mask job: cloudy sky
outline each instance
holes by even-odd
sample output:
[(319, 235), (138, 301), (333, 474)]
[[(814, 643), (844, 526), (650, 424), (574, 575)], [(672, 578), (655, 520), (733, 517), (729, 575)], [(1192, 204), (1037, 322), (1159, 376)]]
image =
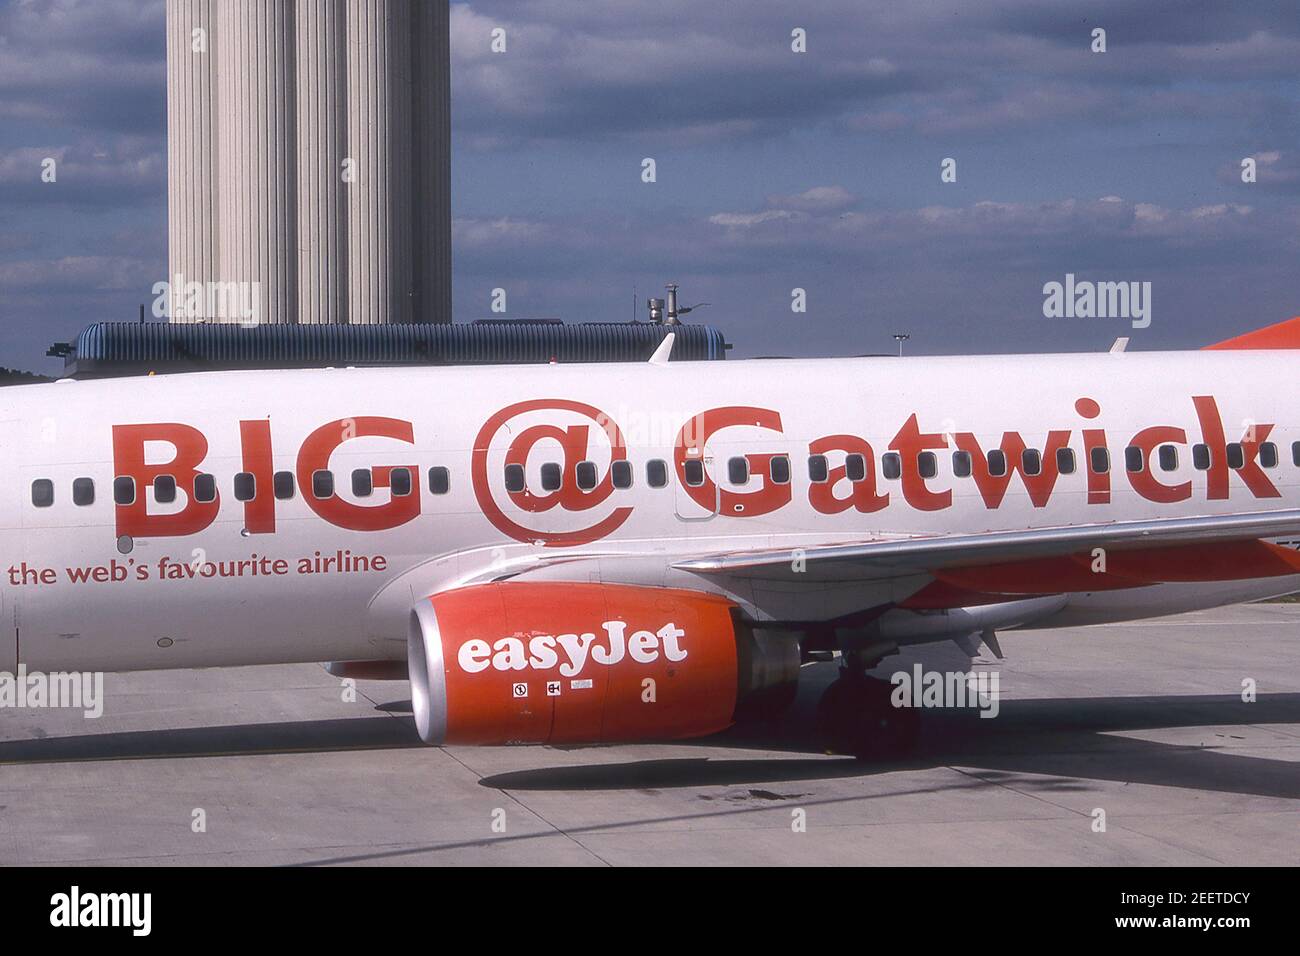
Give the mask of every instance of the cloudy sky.
[[(691, 317), (723, 328), (741, 355), (822, 355), (890, 351), (894, 332), (910, 333), (910, 352), (1097, 350), (1130, 333), (1136, 348), (1193, 347), (1300, 313), (1300, 19), (1291, 0), (1214, 3), (1201, 0), (922, 0), (915, 2), (729, 0), (500, 0), (452, 5), (456, 319), (487, 316), (493, 287), (508, 289), (509, 315), (619, 321), (668, 280), (683, 284), (683, 301), (712, 303)], [(0, 365), (54, 372), (43, 350), (94, 320), (132, 320), (166, 270), (164, 0), (0, 0)], [(1043, 318), (1043, 285), (1069, 272), (1084, 280), (1152, 282), (1152, 324), (1138, 331), (1119, 319)], [(58, 183), (41, 183), (41, 160), (58, 158)], [(506, 29), (506, 53), (490, 51), (494, 27)], [(943, 159), (956, 159), (957, 182), (940, 181)], [(1240, 181), (1245, 157), (1256, 159), (1257, 182)], [(1093, 29), (1105, 28), (1107, 52), (1091, 52)], [(807, 312), (790, 310), (794, 288), (806, 289)], [(642, 183), (642, 160), (656, 161), (657, 182)], [(807, 53), (790, 49), (795, 28), (806, 30)]]

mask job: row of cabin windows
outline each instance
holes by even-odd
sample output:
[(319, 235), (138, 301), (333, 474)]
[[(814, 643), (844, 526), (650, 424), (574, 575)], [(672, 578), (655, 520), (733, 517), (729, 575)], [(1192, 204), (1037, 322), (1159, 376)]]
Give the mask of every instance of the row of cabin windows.
[[(411, 469), (396, 466), (389, 472), (389, 488), (392, 495), (401, 497), (412, 494), (415, 489), (414, 475)], [(311, 493), (313, 498), (320, 500), (331, 498), (335, 491), (335, 476), (331, 470), (317, 470), (311, 475)], [(256, 476), (245, 471), (234, 475), (233, 490), (235, 499), (242, 502), (254, 500), (258, 494)], [(174, 503), (177, 497), (177, 483), (174, 476), (164, 474), (156, 477), (152, 483), (155, 501), (161, 504)], [(281, 471), (273, 474), (271, 491), (275, 499), (284, 500), (293, 498), (296, 491), (296, 479), (293, 472)], [(120, 505), (132, 505), (136, 500), (136, 480), (128, 476), (120, 476), (113, 479), (113, 501)], [(92, 478), (78, 477), (72, 483), (72, 499), (75, 506), (89, 506), (95, 502), (95, 484)], [(213, 502), (217, 496), (216, 478), (212, 474), (202, 473), (195, 476), (193, 494), (196, 502)], [(51, 507), (55, 499), (54, 482), (49, 479), (35, 479), (31, 486), (32, 503), (37, 507)], [(373, 474), (370, 469), (356, 469), (351, 474), (352, 494), (357, 497), (369, 497), (374, 491)], [(428, 470), (428, 486), (431, 493), (436, 495), (447, 494), (450, 488), (449, 469), (436, 465)]]
[[(597, 467), (593, 461), (581, 461), (574, 468), (574, 482), (581, 490), (593, 490), (599, 482)], [(633, 482), (633, 465), (625, 460), (615, 460), (610, 467), (610, 480), (614, 488), (621, 489), (631, 488)], [(665, 460), (657, 459), (646, 462), (646, 483), (653, 488), (662, 488), (668, 484), (668, 469)], [(562, 469), (559, 463), (545, 463), (540, 468), (541, 489), (549, 493), (562, 487)], [(524, 492), (526, 486), (525, 468), (522, 464), (512, 463), (505, 466), (505, 484), (507, 492), (516, 493)]]
[[(1157, 447), (1155, 463), (1161, 471), (1172, 472), (1179, 468), (1179, 449), (1176, 445), (1165, 444)], [(987, 472), (993, 477), (1003, 477), (1009, 472), (1009, 460), (1002, 449), (992, 449), (985, 454)], [(1088, 465), (1092, 473), (1101, 474), (1111, 471), (1110, 453), (1106, 447), (1095, 447), (1089, 450)], [(1020, 470), (1033, 477), (1043, 472), (1042, 451), (1030, 448), (1021, 453)], [(1074, 474), (1078, 467), (1074, 448), (1060, 448), (1055, 452), (1056, 470), (1063, 475)], [(928, 479), (938, 476), (938, 460), (935, 452), (923, 451), (917, 454), (917, 469), (920, 477)], [(901, 477), (902, 461), (898, 452), (887, 452), (880, 457), (883, 477), (893, 480)], [(952, 468), (955, 478), (971, 477), (973, 456), (967, 451), (954, 451), (952, 455)], [(854, 483), (866, 478), (866, 460), (860, 453), (846, 456), (846, 476)], [(1124, 449), (1124, 468), (1135, 473), (1145, 470), (1144, 452), (1140, 447), (1130, 446)], [(814, 455), (809, 458), (809, 477), (814, 482), (828, 481), (829, 469), (825, 455)], [(1279, 457), (1276, 443), (1264, 442), (1257, 448), (1260, 466), (1270, 469), (1278, 465)], [(1239, 470), (1245, 466), (1246, 454), (1242, 443), (1231, 443), (1226, 446), (1226, 462), (1229, 468)], [(1212, 463), (1211, 449), (1205, 444), (1192, 445), (1192, 465), (1197, 470), (1208, 470)], [(743, 484), (747, 477), (746, 459), (738, 458), (729, 461), (729, 476), (734, 483)], [(1292, 445), (1292, 462), (1300, 467), (1300, 440)], [(788, 463), (779, 474), (772, 474), (773, 481), (788, 481)]]
[[(541, 491), (550, 493), (562, 487), (562, 465), (550, 461), (540, 467)], [(745, 485), (751, 477), (749, 459), (736, 455), (727, 461), (728, 479), (732, 485)], [(575, 467), (575, 484), (582, 490), (593, 490), (599, 482), (596, 463), (584, 460)], [(791, 479), (790, 457), (778, 455), (769, 457), (768, 477), (775, 484), (787, 484)], [(694, 458), (683, 461), (683, 474), (686, 486), (699, 487), (706, 482), (705, 466), (701, 459)], [(633, 485), (632, 463), (620, 459), (610, 465), (612, 487), (622, 489)], [(657, 458), (646, 463), (647, 484), (654, 489), (668, 485), (667, 463)], [(1007, 475), (1010, 466), (1005, 451), (994, 448), (985, 454), (988, 473), (996, 478)], [(856, 453), (845, 456), (845, 475), (852, 483), (866, 480), (866, 456)], [(830, 467), (826, 455), (813, 455), (808, 458), (808, 477), (814, 483), (828, 482)], [(1168, 444), (1157, 447), (1156, 463), (1163, 472), (1177, 471), (1179, 463), (1178, 447)], [(515, 463), (505, 466), (506, 490), (513, 493), (524, 492), (526, 485), (524, 465)], [(938, 477), (938, 457), (933, 451), (921, 451), (917, 457), (918, 474), (925, 479)], [(1042, 474), (1042, 453), (1036, 449), (1024, 449), (1019, 467), (1028, 476)], [(1055, 454), (1057, 472), (1068, 476), (1077, 470), (1076, 452), (1070, 448), (1059, 448)], [(881, 456), (882, 476), (891, 480), (901, 478), (902, 460), (897, 452), (888, 452)], [(1100, 475), (1111, 470), (1110, 453), (1100, 446), (1089, 451), (1089, 469)], [(972, 456), (968, 451), (952, 452), (952, 467), (955, 477), (969, 477), (972, 473)], [(1131, 446), (1124, 450), (1125, 470), (1138, 473), (1145, 468), (1143, 449)], [(1266, 442), (1259, 445), (1258, 458), (1263, 468), (1275, 468), (1278, 463), (1278, 449), (1274, 443)], [(1226, 445), (1226, 462), (1231, 469), (1242, 469), (1245, 464), (1245, 450), (1239, 442)], [(1211, 451), (1204, 443), (1192, 446), (1192, 462), (1197, 471), (1211, 468)], [(1300, 467), (1300, 440), (1292, 444), (1293, 463)]]
[[(398, 466), (390, 470), (389, 487), (393, 496), (407, 496), (415, 490), (412, 470)], [(335, 494), (335, 475), (327, 469), (312, 473), (311, 492), (314, 499), (328, 499)], [(282, 471), (273, 474), (272, 493), (279, 501), (293, 498), (297, 487), (294, 472)], [(255, 475), (245, 472), (234, 475), (233, 490), (236, 501), (252, 501), (258, 494)], [(768, 477), (774, 484), (788, 484), (791, 479), (790, 457), (776, 454), (768, 460)], [(120, 506), (136, 502), (136, 480), (123, 475), (113, 480), (113, 499)], [(646, 481), (650, 488), (663, 488), (669, 483), (668, 464), (660, 458), (645, 463)], [(161, 474), (153, 482), (154, 499), (163, 504), (175, 502), (178, 491), (175, 477)], [(576, 465), (574, 479), (578, 489), (593, 490), (599, 482), (596, 463), (584, 460)], [(95, 503), (94, 479), (84, 477), (73, 480), (72, 495), (74, 505), (87, 506)], [(54, 505), (54, 483), (49, 479), (36, 479), (32, 484), (32, 504), (39, 508)], [(610, 467), (611, 484), (618, 490), (632, 487), (633, 467), (627, 460), (616, 460)], [(216, 499), (216, 478), (210, 474), (198, 474), (194, 482), (194, 500), (208, 503)], [(541, 489), (553, 493), (562, 486), (562, 465), (551, 462), (540, 466)], [(745, 485), (751, 477), (748, 458), (739, 456), (728, 459), (728, 480), (734, 485)], [(359, 498), (373, 494), (373, 472), (369, 469), (355, 469), (351, 474), (352, 494)], [(433, 495), (447, 494), (450, 488), (449, 469), (437, 465), (428, 470), (428, 488)], [(685, 484), (694, 488), (705, 484), (706, 476), (703, 460), (694, 457), (683, 462)], [(505, 465), (506, 490), (515, 494), (526, 490), (525, 469), (521, 463)], [(866, 456), (856, 453), (845, 456), (845, 476), (854, 483), (866, 480)], [(1180, 463), (1178, 446), (1166, 444), (1157, 448), (1156, 463), (1163, 472), (1175, 471)], [(829, 463), (826, 455), (812, 455), (807, 459), (809, 480), (821, 484), (829, 480)], [(996, 478), (1007, 475), (1009, 464), (1005, 452), (994, 448), (985, 454), (988, 473)], [(938, 457), (933, 451), (921, 451), (916, 458), (919, 477), (932, 479), (938, 475)], [(1042, 453), (1035, 448), (1022, 451), (1020, 466), (1025, 475), (1036, 476), (1042, 472)], [(880, 457), (883, 477), (893, 481), (901, 477), (902, 461), (898, 452), (887, 452)], [(1075, 450), (1063, 447), (1055, 452), (1057, 471), (1067, 476), (1077, 470)], [(1097, 447), (1089, 451), (1089, 467), (1094, 474), (1110, 471), (1110, 456), (1107, 448)], [(971, 453), (957, 450), (951, 454), (954, 477), (969, 477), (973, 470)], [(1263, 468), (1276, 468), (1279, 458), (1275, 443), (1260, 443), (1257, 456)], [(1204, 471), (1211, 467), (1211, 450), (1203, 443), (1191, 448), (1193, 468)], [(1131, 446), (1124, 450), (1125, 468), (1132, 473), (1144, 470), (1143, 449)], [(1226, 445), (1227, 466), (1240, 470), (1245, 464), (1245, 450), (1240, 442)], [(1293, 463), (1300, 467), (1300, 440), (1291, 445)]]

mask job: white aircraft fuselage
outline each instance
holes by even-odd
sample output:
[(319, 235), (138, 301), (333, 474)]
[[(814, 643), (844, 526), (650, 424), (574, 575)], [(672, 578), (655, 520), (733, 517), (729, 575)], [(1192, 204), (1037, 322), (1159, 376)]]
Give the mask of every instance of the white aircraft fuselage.
[[(724, 594), (756, 621), (819, 621), (880, 607), (925, 640), (921, 610), (906, 603), (933, 582), (923, 573), (881, 581), (831, 580), (804, 589), (674, 568), (691, 556), (930, 536), (1300, 508), (1300, 474), (1291, 447), (1300, 437), (1291, 354), (1280, 350), (1202, 352), (216, 372), (11, 387), (0, 391), (0, 536), (5, 556), (0, 592), (0, 670), (124, 670), (290, 662), (406, 659), (410, 609), (428, 595), (499, 578), (679, 587)], [(1300, 575), (1273, 575), (1229, 581), (1189, 581), (1092, 591), (1063, 582), (1061, 593), (1022, 623), (1045, 626), (1152, 616), (1300, 590)], [(655, 462), (664, 462), (667, 482), (653, 488)]]

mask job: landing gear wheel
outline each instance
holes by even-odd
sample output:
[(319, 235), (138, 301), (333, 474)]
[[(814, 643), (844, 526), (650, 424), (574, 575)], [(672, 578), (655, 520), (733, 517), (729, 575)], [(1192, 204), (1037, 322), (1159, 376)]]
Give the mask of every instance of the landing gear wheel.
[(905, 757), (914, 750), (919, 730), (919, 716), (915, 707), (893, 707), (890, 698), (895, 686), (875, 678), (845, 674), (829, 686), (818, 704), (817, 721), (821, 738), (828, 748), (836, 752), (851, 754), (861, 760), (896, 760)]

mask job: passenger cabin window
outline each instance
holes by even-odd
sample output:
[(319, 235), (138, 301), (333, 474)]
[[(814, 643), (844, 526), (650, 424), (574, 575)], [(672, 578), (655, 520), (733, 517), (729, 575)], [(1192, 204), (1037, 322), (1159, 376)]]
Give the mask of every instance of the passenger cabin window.
[(1141, 448), (1134, 446), (1128, 446), (1125, 450), (1125, 465), (1127, 470), (1131, 473), (1142, 472), (1144, 463), (1144, 456)]
[(373, 492), (373, 474), (369, 468), (354, 469), (351, 474), (351, 485), (353, 495), (357, 497), (369, 497)]
[(1178, 466), (1178, 452), (1176, 446), (1168, 444), (1164, 444), (1159, 447), (1158, 452), (1158, 459), (1159, 465), (1162, 471), (1169, 472), (1175, 471)]
[(611, 483), (615, 489), (626, 489), (631, 487), (633, 482), (633, 471), (630, 461), (620, 459), (611, 462)]
[(132, 505), (135, 501), (135, 480), (129, 476), (119, 476), (114, 479), (113, 488), (113, 495), (115, 503), (119, 505)]
[(972, 470), (972, 461), (970, 453), (965, 451), (955, 451), (952, 456), (952, 463), (954, 476), (961, 478), (970, 477)]
[(693, 487), (698, 487), (703, 485), (705, 480), (705, 472), (704, 465), (701, 459), (693, 458), (684, 461), (683, 468), (686, 485)]
[(243, 502), (254, 500), (256, 494), (256, 479), (252, 473), (242, 472), (235, 475), (234, 482), (234, 495), (237, 500)]
[(1007, 474), (1008, 466), (1007, 458), (1004, 452), (1000, 449), (994, 449), (987, 452), (987, 461), (988, 471), (991, 476), (1000, 477)]
[(1095, 474), (1106, 474), (1110, 469), (1110, 458), (1108, 449), (1104, 447), (1093, 447), (1089, 453), (1089, 464), (1091, 471)]
[(855, 483), (863, 481), (866, 476), (866, 463), (865, 456), (859, 453), (854, 453), (847, 456), (845, 460), (846, 476), (850, 481)]
[(295, 475), (289, 471), (280, 471), (273, 474), (273, 493), (275, 498), (279, 500), (287, 500), (293, 498), (295, 491)]
[(1073, 474), (1076, 470), (1076, 461), (1074, 449), (1067, 448), (1058, 448), (1056, 452), (1056, 464), (1058, 473), (1064, 475)]
[(312, 489), (313, 497), (317, 499), (327, 499), (333, 497), (335, 490), (335, 479), (331, 470), (317, 470), (312, 473)]
[(1300, 468), (1300, 441), (1296, 441), (1291, 445), (1293, 464)]
[(49, 507), (54, 504), (54, 490), (53, 481), (49, 479), (37, 479), (32, 482), (31, 491), (31, 498), (33, 505), (40, 508)]
[(825, 483), (828, 479), (828, 464), (826, 456), (822, 455), (813, 455), (808, 458), (808, 472), (810, 480), (814, 483)]
[(583, 461), (578, 463), (575, 469), (575, 475), (576, 483), (579, 489), (587, 491), (594, 489), (598, 483), (598, 472), (595, 463), (591, 461)]
[[(428, 474), (429, 488), (431, 493), (437, 495), (447, 494), (449, 490), (449, 469), (444, 466), (434, 466), (429, 469)], [(522, 490), (522, 468), (520, 468), (520, 488), (515, 490)], [(507, 484), (509, 484), (509, 469), (507, 469)]]
[(1035, 449), (1026, 449), (1022, 452), (1021, 459), (1021, 467), (1023, 472), (1029, 476), (1036, 476), (1042, 473), (1042, 462), (1041, 453)]
[(774, 484), (789, 484), (791, 477), (791, 468), (789, 456), (783, 455), (777, 455), (772, 457), (769, 463), (769, 476)]
[(666, 462), (661, 459), (652, 459), (646, 463), (646, 476), (648, 486), (652, 488), (664, 488), (668, 483), (668, 474)]
[(519, 493), (525, 491), (525, 473), (523, 465), (516, 463), (506, 465), (504, 471), (505, 487), (508, 493)]
[(546, 492), (553, 492), (560, 489), (562, 482), (562, 469), (558, 463), (548, 462), (541, 465), (540, 473), (542, 490)]
[(937, 473), (937, 458), (934, 452), (930, 451), (923, 451), (919, 453), (917, 463), (920, 477), (927, 479), (936, 477)]
[(897, 479), (901, 476), (901, 459), (899, 454), (895, 452), (887, 452), (881, 456), (882, 468), (883, 474), (885, 478), (890, 480)]
[(749, 472), (749, 461), (744, 457), (731, 457), (728, 462), (728, 478), (730, 483), (734, 485), (742, 486), (748, 483), (750, 475)]
[[(202, 473), (195, 476), (194, 487), (195, 500), (202, 503), (209, 503), (215, 500), (217, 496), (217, 491), (215, 478), (212, 474)], [(115, 483), (115, 497), (117, 492)]]
[(413, 489), (413, 474), (410, 468), (403, 467), (391, 468), (389, 475), (389, 484), (391, 495), (398, 497), (402, 497), (410, 495)]
[(1192, 455), (1193, 467), (1197, 470), (1203, 471), (1208, 470), (1211, 466), (1211, 453), (1209, 448), (1206, 444), (1198, 443), (1193, 446), (1192, 451)]
[(155, 501), (161, 504), (174, 503), (177, 497), (177, 484), (173, 475), (159, 475), (154, 479), (153, 488)]
[(86, 477), (74, 479), (72, 491), (74, 505), (81, 506), (88, 506), (93, 504), (95, 499), (95, 489), (93, 479)]
[(1272, 442), (1265, 442), (1259, 445), (1259, 460), (1262, 467), (1267, 468), (1275, 468), (1278, 463), (1278, 450), (1276, 444)]
[(1227, 464), (1231, 469), (1238, 470), (1244, 467), (1245, 461), (1244, 449), (1241, 443), (1234, 442), (1227, 445)]

